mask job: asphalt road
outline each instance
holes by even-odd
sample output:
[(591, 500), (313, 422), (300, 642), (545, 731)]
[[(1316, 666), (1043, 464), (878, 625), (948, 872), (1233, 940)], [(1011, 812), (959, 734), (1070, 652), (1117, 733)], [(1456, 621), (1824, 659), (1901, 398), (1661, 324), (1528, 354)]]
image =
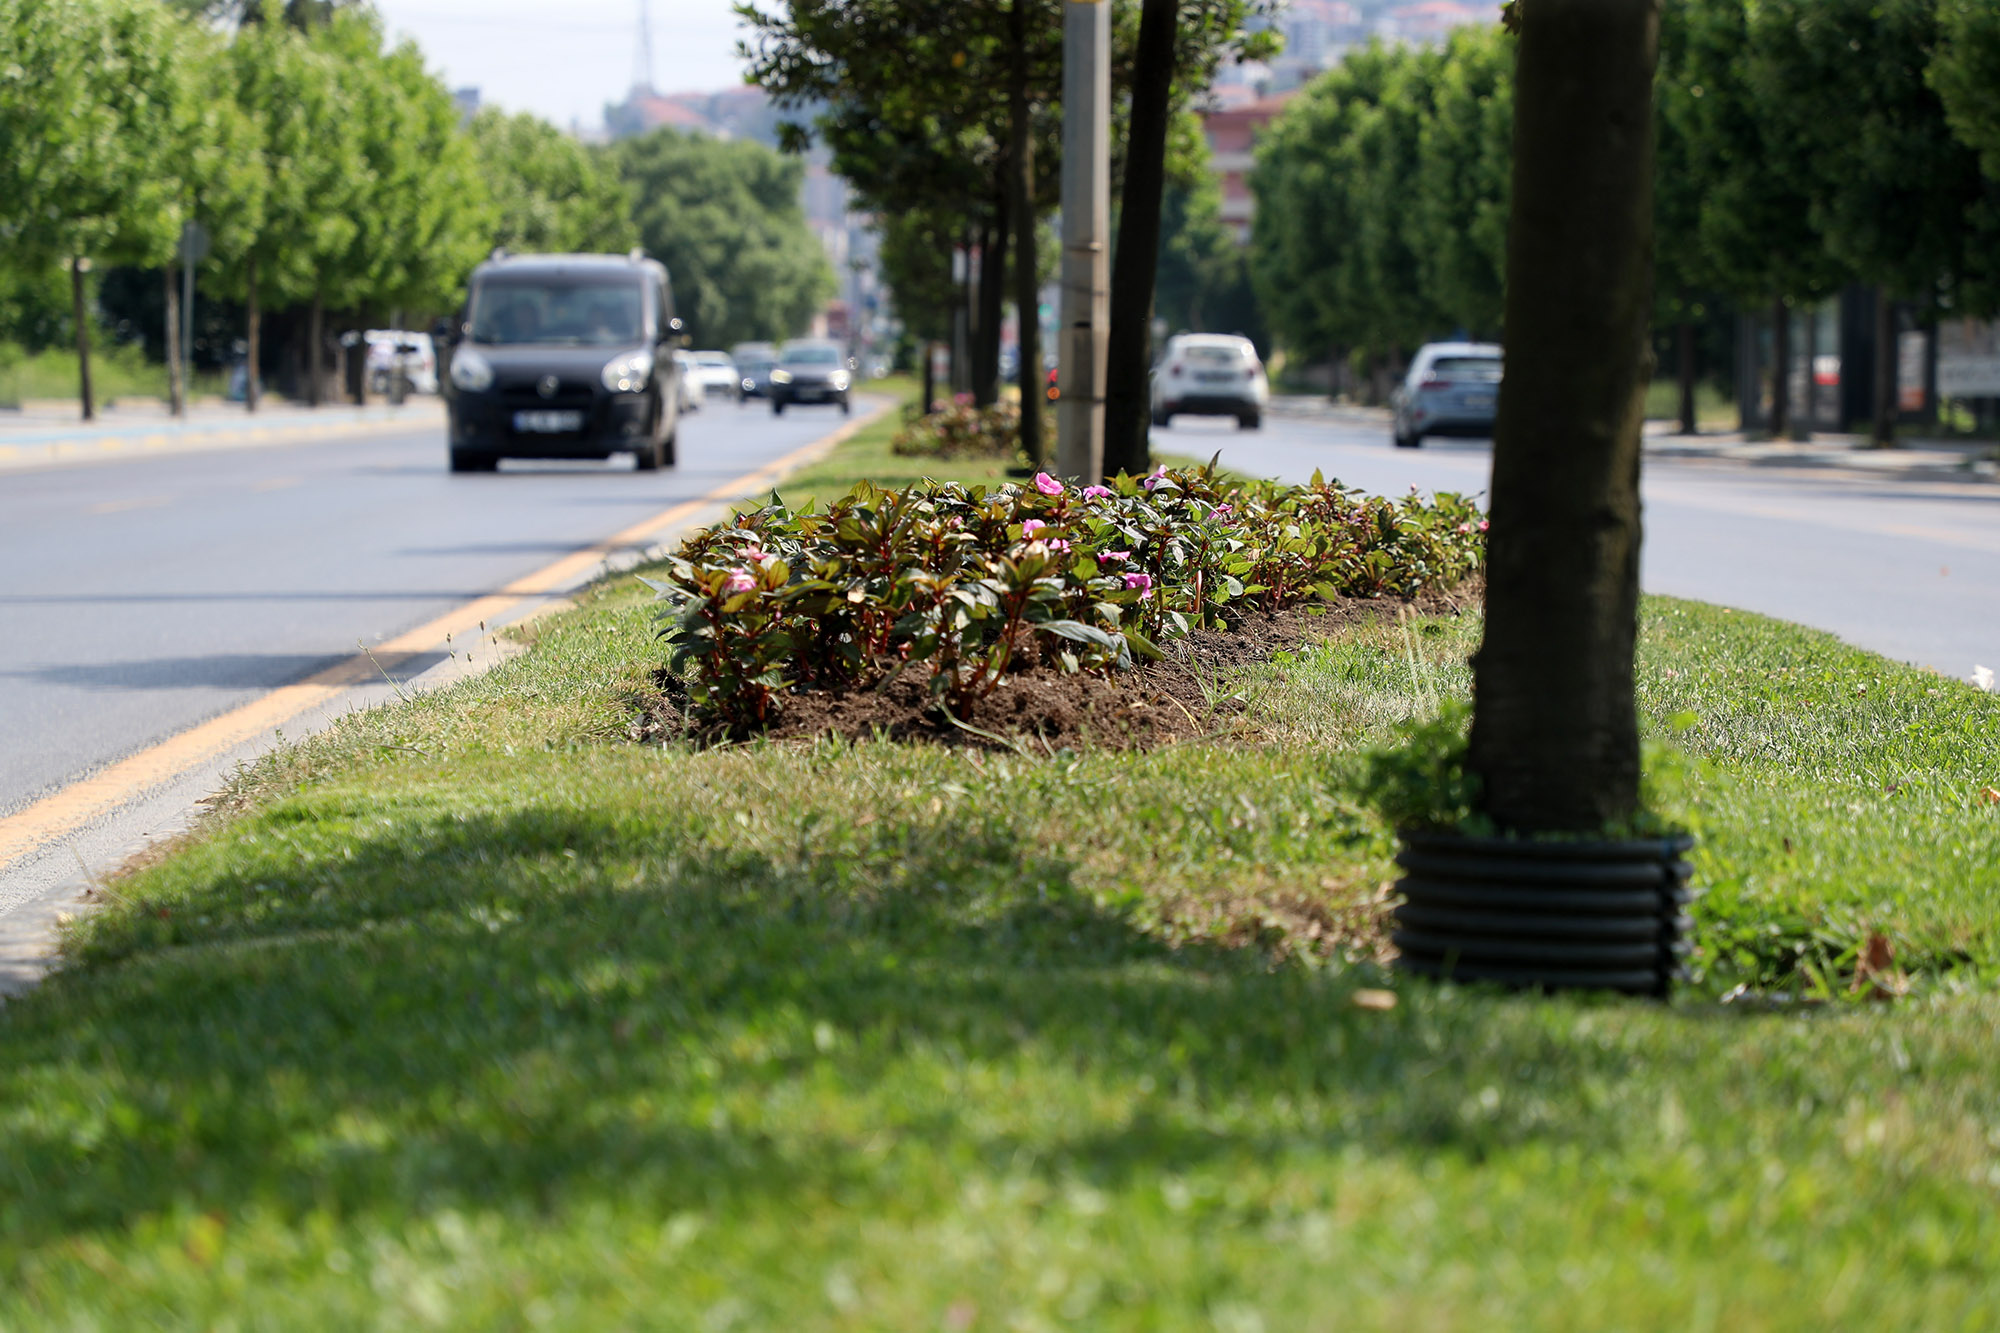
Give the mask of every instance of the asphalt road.
[[(1853, 643), (1963, 679), (1980, 663), (2000, 670), (2000, 483), (1915, 481), (1800, 468), (1756, 467), (1702, 460), (1648, 458), (1644, 466), (1643, 584), (1648, 591), (1696, 598), (1789, 619), (1832, 632)], [(1240, 433), (1230, 420), (1185, 418), (1152, 433), (1155, 450), (1205, 458), (1219, 450), (1224, 464), (1243, 473), (1303, 482), (1318, 468), (1331, 478), (1378, 493), (1445, 490), (1483, 493), (1490, 475), (1490, 443), (1434, 439), (1417, 451), (1393, 449), (1385, 427), (1267, 416), (1262, 431)]]
[(84, 774), (410, 629), (676, 504), (693, 499), (836, 429), (843, 419), (831, 410), (772, 414), (719, 401), (683, 419), (679, 468), (641, 475), (623, 457), (606, 464), (507, 463), (497, 475), (447, 474), (441, 429), (7, 473), (0, 481), (0, 816), (12, 812)]

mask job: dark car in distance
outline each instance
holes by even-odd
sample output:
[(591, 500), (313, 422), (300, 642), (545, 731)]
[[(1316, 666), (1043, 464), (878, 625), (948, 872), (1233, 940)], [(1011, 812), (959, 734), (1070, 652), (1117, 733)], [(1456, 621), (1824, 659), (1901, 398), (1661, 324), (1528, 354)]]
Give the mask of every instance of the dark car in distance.
[(444, 329), (451, 349), (443, 385), (448, 407), (450, 466), (453, 472), (492, 471), (501, 458), (603, 459), (629, 452), (642, 472), (673, 464), (680, 400), (675, 351), (684, 343), (666, 268), (636, 251), (629, 255), (506, 255), (500, 252), (474, 270), (464, 314)]
[(837, 403), (844, 413), (851, 411), (849, 395), (853, 375), (839, 343), (823, 339), (797, 339), (785, 343), (779, 350), (776, 364), (769, 376), (769, 390), (774, 414), (782, 414), (787, 405), (811, 403)]

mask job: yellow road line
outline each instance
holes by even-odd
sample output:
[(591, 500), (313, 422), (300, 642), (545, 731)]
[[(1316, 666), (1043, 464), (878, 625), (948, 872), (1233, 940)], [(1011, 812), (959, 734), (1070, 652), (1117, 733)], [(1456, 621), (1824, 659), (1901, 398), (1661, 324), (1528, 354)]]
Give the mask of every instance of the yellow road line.
[(588, 573), (614, 554), (639, 547), (707, 506), (757, 494), (799, 467), (819, 457), (867, 423), (873, 414), (712, 490), (695, 500), (682, 502), (382, 644), (145, 749), (0, 820), (0, 867), (87, 824), (90, 820), (236, 746), (406, 662), (484, 624), (494, 622), (529, 599), (546, 594)]

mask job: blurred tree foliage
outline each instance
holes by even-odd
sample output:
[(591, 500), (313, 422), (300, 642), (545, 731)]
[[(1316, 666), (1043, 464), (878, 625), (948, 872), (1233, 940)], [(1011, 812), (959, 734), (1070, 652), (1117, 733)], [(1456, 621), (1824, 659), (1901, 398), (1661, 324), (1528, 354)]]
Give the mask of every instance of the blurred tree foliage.
[(639, 243), (626, 186), (606, 153), (589, 148), (539, 117), (486, 108), (468, 126), (478, 157), (480, 172), (493, 199), (496, 214), (491, 241), (517, 252), (568, 253), (619, 252)]
[(613, 145), (611, 156), (634, 201), (634, 220), (646, 251), (669, 267), (679, 312), (698, 344), (721, 348), (737, 341), (782, 339), (800, 332), (834, 290), (834, 277), (823, 251), (806, 222), (799, 199), (803, 165), (763, 146), (660, 129)]
[[(524, 250), (626, 251), (644, 234), (673, 267), (686, 301), (719, 340), (740, 329), (776, 336), (801, 328), (831, 287), (824, 260), (800, 214), (798, 168), (755, 146), (655, 141), (618, 152), (588, 148), (536, 118), (488, 111), (469, 124), (413, 44), (387, 42), (379, 15), (362, 0), (0, 0), (0, 302), (0, 350), (76, 343), (84, 375), (92, 330), (105, 329), (162, 348), (163, 281), (185, 221), (207, 232), (198, 294), (204, 326), (224, 307), (239, 312), (240, 336), (203, 338), (208, 349), (239, 340), (253, 369), (281, 368), (313, 398), (334, 363), (333, 320), (342, 328), (400, 318), (409, 326), (459, 303), (468, 272), (496, 243)], [(265, 345), (270, 312), (281, 349)]]
[[(1701, 316), (1718, 296), (1754, 310), (1816, 299), (1853, 280), (1879, 284), (1885, 295), (1929, 309), (1984, 313), (2000, 309), (2000, 5), (1969, 0), (1663, 0), (1657, 105), (1657, 320), (1677, 324)], [(1498, 25), (1459, 29), (1441, 51), (1370, 46), (1311, 84), (1259, 139), (1252, 268), (1275, 337), (1296, 355), (1392, 362), (1422, 340), (1455, 333), (1499, 334), (1512, 114), (1513, 46)]]

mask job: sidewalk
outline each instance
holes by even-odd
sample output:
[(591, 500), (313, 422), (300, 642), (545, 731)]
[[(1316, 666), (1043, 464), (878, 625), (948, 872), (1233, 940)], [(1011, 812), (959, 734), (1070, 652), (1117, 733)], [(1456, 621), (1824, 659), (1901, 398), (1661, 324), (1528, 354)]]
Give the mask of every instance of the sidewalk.
[[(1715, 460), (1760, 467), (1834, 468), (1880, 475), (1932, 480), (2000, 480), (2000, 463), (1994, 442), (1905, 438), (1896, 448), (1874, 449), (1864, 435), (1822, 432), (1806, 443), (1749, 441), (1739, 432), (1712, 432), (1690, 437), (1676, 433), (1676, 422), (1652, 419), (1645, 423), (1644, 451), (1648, 457)], [(1391, 415), (1388, 409), (1331, 402), (1322, 397), (1305, 395), (1274, 395), (1268, 404), (1271, 415), (1389, 431)]]
[(350, 435), (442, 427), (444, 406), (436, 397), (414, 397), (399, 407), (381, 403), (363, 407), (328, 405), (316, 409), (281, 401), (270, 403), (253, 416), (238, 404), (196, 404), (185, 418), (175, 419), (158, 406), (143, 404), (105, 410), (92, 422), (77, 421), (73, 403), (63, 415), (52, 406), (34, 402), (20, 409), (0, 409), (0, 471), (100, 461), (153, 454), (263, 446)]

